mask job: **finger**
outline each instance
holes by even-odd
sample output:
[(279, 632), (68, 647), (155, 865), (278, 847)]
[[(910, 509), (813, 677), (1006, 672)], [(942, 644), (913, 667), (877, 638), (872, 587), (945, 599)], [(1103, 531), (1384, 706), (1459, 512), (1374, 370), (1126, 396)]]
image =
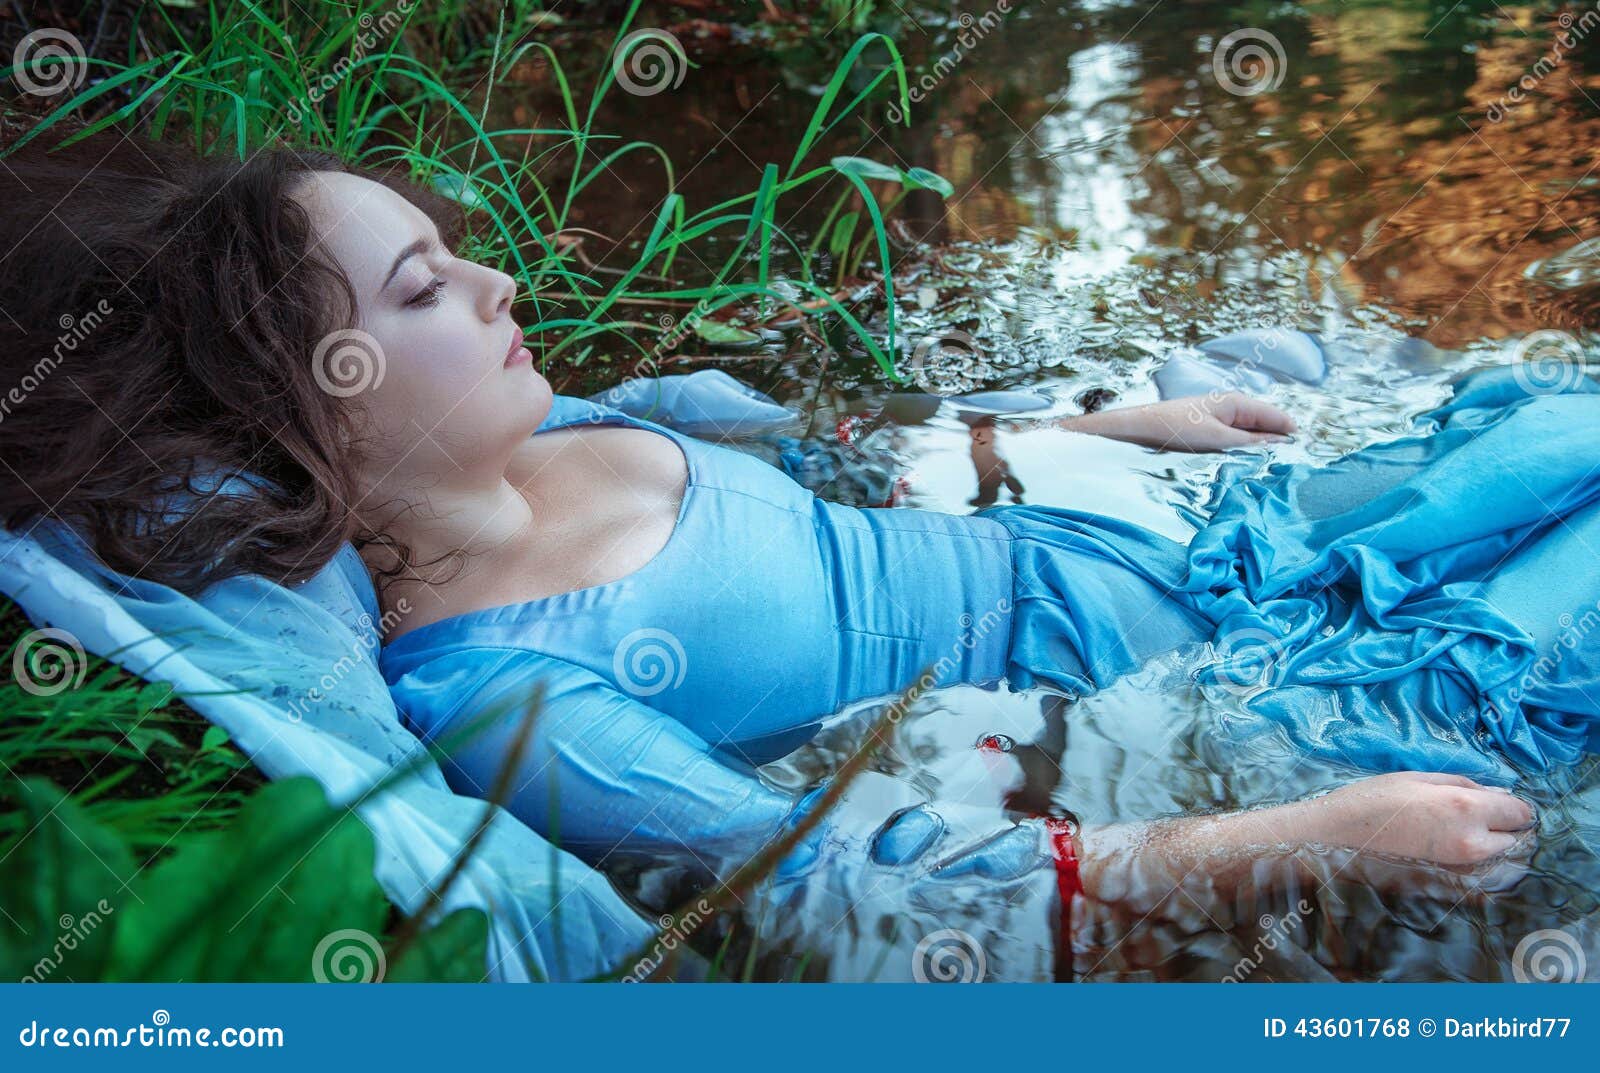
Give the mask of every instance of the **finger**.
[(1288, 438), (1275, 433), (1253, 431), (1232, 426), (1217, 416), (1212, 416), (1202, 425), (1197, 434), (1185, 438), (1191, 443), (1202, 442), (1205, 450), (1226, 450), (1264, 443), (1281, 442)]
[(1486, 831), (1473, 839), (1473, 846), (1477, 853), (1477, 860), (1482, 861), (1505, 855), (1519, 843), (1515, 835), (1499, 831)]
[(1405, 776), (1414, 780), (1442, 785), (1449, 785), (1475, 789), (1484, 789), (1481, 785), (1466, 776), (1439, 772), (1403, 772)]
[(1296, 424), (1290, 415), (1264, 400), (1245, 395), (1230, 396), (1231, 408), (1228, 423), (1236, 428), (1262, 432), (1277, 433), (1287, 435), (1296, 431)]
[(1486, 790), (1480, 795), (1482, 814), (1489, 828), (1498, 832), (1516, 832), (1525, 830), (1534, 823), (1534, 811), (1526, 801), (1510, 793), (1491, 790)]

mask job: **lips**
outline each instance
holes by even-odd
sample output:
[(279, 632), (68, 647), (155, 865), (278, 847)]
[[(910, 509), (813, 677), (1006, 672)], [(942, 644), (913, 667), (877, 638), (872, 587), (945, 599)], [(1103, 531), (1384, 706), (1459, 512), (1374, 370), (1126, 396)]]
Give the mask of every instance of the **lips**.
[(527, 362), (531, 362), (532, 358), (531, 352), (523, 345), (524, 339), (524, 333), (518, 326), (514, 331), (503, 365), (507, 368)]

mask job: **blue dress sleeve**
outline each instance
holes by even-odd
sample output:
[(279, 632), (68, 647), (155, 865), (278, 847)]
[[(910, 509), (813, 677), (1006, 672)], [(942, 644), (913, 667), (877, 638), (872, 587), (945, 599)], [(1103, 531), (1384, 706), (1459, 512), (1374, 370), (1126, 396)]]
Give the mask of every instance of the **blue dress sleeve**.
[(543, 692), (505, 807), (535, 830), (584, 859), (595, 860), (621, 848), (645, 852), (712, 852), (721, 841), (760, 844), (777, 832), (795, 805), (789, 796), (763, 783), (752, 769), (739, 770), (680, 723), (619, 692), (590, 671), (531, 651), (472, 647), (427, 659), (392, 683), (392, 691), (412, 725), (449, 755), (442, 763), (447, 778), (466, 792), (485, 798), (513, 748), (534, 698)]
[[(718, 753), (681, 723), (624, 694), (588, 670), (528, 650), (468, 646), (408, 661), (391, 672), (391, 687), (402, 710), (420, 734), (447, 754), (440, 766), (457, 791), (487, 798), (512, 752), (536, 693), (544, 694), (511, 780), (507, 809), (542, 836), (596, 866), (657, 866), (672, 862), (699, 880), (725, 877), (814, 807), (825, 786), (799, 796), (768, 783), (755, 768)], [(912, 898), (941, 906), (976, 875), (998, 880), (1009, 890), (1003, 913), (1028, 916), (1044, 927), (1054, 893), (1054, 863), (1040, 821), (1011, 822), (999, 810), (925, 801), (909, 782), (870, 772), (853, 782), (842, 805), (832, 810), (780, 864), (768, 895), (789, 908), (802, 904), (826, 926), (866, 898)]]

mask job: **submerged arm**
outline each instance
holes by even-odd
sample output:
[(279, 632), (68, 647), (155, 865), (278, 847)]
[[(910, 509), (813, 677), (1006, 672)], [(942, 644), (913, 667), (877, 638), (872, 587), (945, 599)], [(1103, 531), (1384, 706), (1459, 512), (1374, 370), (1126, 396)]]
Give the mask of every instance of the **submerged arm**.
[(1297, 429), (1289, 414), (1265, 401), (1238, 393), (1171, 399), (1159, 403), (1105, 410), (1055, 420), (1055, 424), (1063, 429), (1106, 437), (1157, 449), (1196, 452), (1215, 451), (1261, 443), (1282, 442)]
[[(1456, 775), (1404, 772), (1364, 778), (1321, 796), (1256, 810), (1086, 829), (1081, 838), (1081, 876), (1086, 893), (1093, 899), (1147, 913), (1185, 885), (1227, 892), (1258, 881), (1257, 863), (1275, 852), (1297, 865), (1287, 874), (1298, 877), (1312, 871), (1323, 850), (1347, 864), (1369, 856), (1391, 862), (1399, 859), (1452, 868), (1478, 868), (1510, 852), (1533, 822), (1532, 809), (1516, 795)], [(1397, 879), (1417, 878), (1401, 869), (1394, 872)]]

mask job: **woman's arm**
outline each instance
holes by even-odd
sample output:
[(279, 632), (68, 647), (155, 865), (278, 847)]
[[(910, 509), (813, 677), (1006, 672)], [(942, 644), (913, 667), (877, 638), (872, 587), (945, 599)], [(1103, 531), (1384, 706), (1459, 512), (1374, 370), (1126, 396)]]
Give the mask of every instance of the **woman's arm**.
[(1255, 444), (1283, 441), (1297, 429), (1291, 416), (1266, 401), (1235, 393), (1168, 400), (1152, 404), (1120, 408), (1058, 419), (1055, 424), (1069, 431), (1087, 433), (1159, 449), (1195, 452), (1216, 451)]
[(1148, 913), (1183, 885), (1227, 892), (1258, 880), (1257, 862), (1275, 851), (1304, 863), (1306, 849), (1334, 850), (1348, 862), (1352, 858), (1404, 859), (1449, 868), (1476, 868), (1510, 852), (1535, 819), (1529, 804), (1509, 793), (1453, 774), (1402, 772), (1361, 779), (1321, 796), (1258, 810), (1084, 829), (1079, 838), (1080, 876), (1089, 898)]

